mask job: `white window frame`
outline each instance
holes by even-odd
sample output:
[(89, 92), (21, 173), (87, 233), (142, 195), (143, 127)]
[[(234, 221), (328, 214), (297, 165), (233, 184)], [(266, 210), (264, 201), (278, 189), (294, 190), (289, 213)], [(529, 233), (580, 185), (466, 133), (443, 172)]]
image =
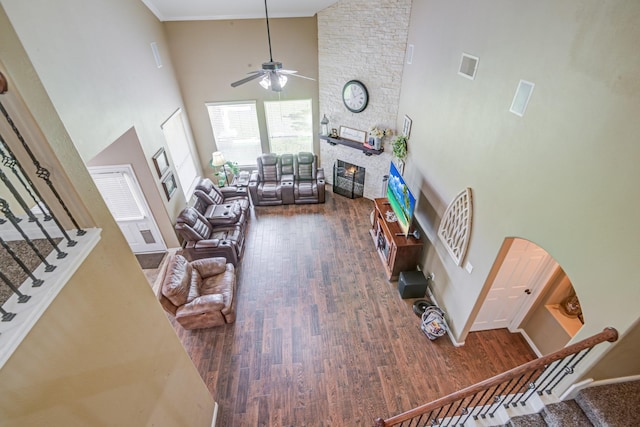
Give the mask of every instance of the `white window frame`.
[(179, 183), (186, 200), (189, 200), (195, 188), (196, 183), (200, 173), (198, 164), (194, 159), (198, 157), (194, 155), (192, 138), (185, 121), (182, 109), (178, 108), (161, 126), (167, 144), (167, 148), (173, 161), (177, 179)]
[[(216, 141), (217, 151), (221, 151), (225, 157), (225, 160), (233, 162), (237, 162), (240, 166), (251, 166), (256, 164), (255, 160), (259, 155), (263, 153), (262, 138), (260, 130), (260, 115), (258, 112), (258, 104), (256, 100), (244, 100), (240, 101), (220, 102), (207, 102), (206, 104), (207, 112), (212, 129), (212, 132)], [(215, 137), (216, 130), (212, 121), (210, 111), (210, 107), (223, 106), (233, 106), (236, 105), (244, 105), (254, 107), (257, 133), (257, 145), (249, 147), (253, 150), (257, 148), (256, 152), (250, 163), (239, 161), (243, 159), (234, 158), (233, 149), (224, 146), (219, 139)]]
[[(304, 99), (271, 100), (263, 102), (264, 108), (264, 114), (267, 132), (269, 151), (281, 154), (284, 152), (297, 152), (304, 151), (313, 152), (313, 107), (312, 100), (306, 98)], [(275, 131), (272, 131), (271, 127), (274, 123), (270, 122), (268, 111), (270, 107), (268, 107), (269, 104), (274, 105), (283, 105), (286, 103), (294, 103), (306, 102), (308, 104), (309, 112), (309, 117), (308, 117), (310, 124), (308, 131), (308, 135), (304, 135), (300, 137), (308, 137), (308, 146), (297, 148), (294, 150), (287, 150), (280, 152), (280, 150), (276, 151), (273, 146), (273, 141), (281, 136), (274, 136)]]

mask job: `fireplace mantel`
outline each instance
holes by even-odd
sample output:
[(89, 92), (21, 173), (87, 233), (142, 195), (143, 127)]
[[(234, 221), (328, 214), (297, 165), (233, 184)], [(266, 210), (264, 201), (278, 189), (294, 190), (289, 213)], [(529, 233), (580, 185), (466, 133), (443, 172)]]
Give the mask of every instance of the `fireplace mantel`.
[(361, 143), (340, 138), (333, 138), (328, 136), (320, 135), (319, 138), (323, 140), (332, 145), (342, 145), (356, 149), (361, 150), (364, 154), (368, 156), (375, 155), (380, 155), (384, 151), (384, 147), (380, 150), (371, 149), (366, 147)]

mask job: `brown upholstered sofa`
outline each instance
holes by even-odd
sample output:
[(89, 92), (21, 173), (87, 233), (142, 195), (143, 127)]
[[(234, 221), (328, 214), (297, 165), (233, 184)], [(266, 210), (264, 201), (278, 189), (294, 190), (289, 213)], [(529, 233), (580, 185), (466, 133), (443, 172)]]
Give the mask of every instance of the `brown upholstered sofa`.
[(161, 304), (166, 311), (175, 316), (176, 321), (186, 329), (208, 328), (235, 322), (235, 298), (236, 278), (234, 266), (221, 257), (200, 259), (192, 262), (180, 255), (172, 255), (165, 264), (158, 291), (158, 297)]
[(325, 179), (323, 169), (318, 167), (316, 154), (306, 152), (301, 152), (297, 154), (282, 154), (266, 153), (257, 158), (258, 169), (251, 174), (248, 187), (252, 202), (256, 206), (313, 203), (325, 203)]

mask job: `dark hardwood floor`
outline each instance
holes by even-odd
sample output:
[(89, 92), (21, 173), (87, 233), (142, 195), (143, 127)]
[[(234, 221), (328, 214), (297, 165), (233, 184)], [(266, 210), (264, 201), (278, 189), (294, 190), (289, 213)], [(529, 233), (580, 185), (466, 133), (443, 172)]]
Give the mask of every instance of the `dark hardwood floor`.
[(536, 357), (520, 335), (501, 330), (469, 334), (465, 346), (456, 349), (446, 336), (430, 342), (419, 329), (419, 319), (412, 311), (412, 300), (401, 300), (395, 282), (388, 282), (369, 233), (372, 201), (365, 199), (351, 200), (328, 192), (326, 204), (253, 208), (244, 257), (238, 270), (237, 319), (235, 324), (205, 330), (185, 331), (173, 321), (175, 329), (219, 406), (218, 426), (372, 426), (375, 417), (388, 417), (482, 380)]

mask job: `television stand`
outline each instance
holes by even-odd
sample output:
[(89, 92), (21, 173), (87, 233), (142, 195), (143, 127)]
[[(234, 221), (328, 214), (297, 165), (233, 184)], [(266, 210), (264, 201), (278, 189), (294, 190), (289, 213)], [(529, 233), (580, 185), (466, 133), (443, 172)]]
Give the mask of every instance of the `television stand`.
[(397, 222), (386, 222), (386, 212), (390, 210), (389, 203), (386, 198), (377, 198), (373, 200), (375, 205), (373, 223), (370, 233), (385, 269), (388, 280), (393, 281), (398, 279), (400, 272), (405, 271), (412, 271), (416, 270), (423, 248), (423, 240), (415, 237), (415, 233), (411, 233), (407, 236), (401, 232), (400, 228)]

